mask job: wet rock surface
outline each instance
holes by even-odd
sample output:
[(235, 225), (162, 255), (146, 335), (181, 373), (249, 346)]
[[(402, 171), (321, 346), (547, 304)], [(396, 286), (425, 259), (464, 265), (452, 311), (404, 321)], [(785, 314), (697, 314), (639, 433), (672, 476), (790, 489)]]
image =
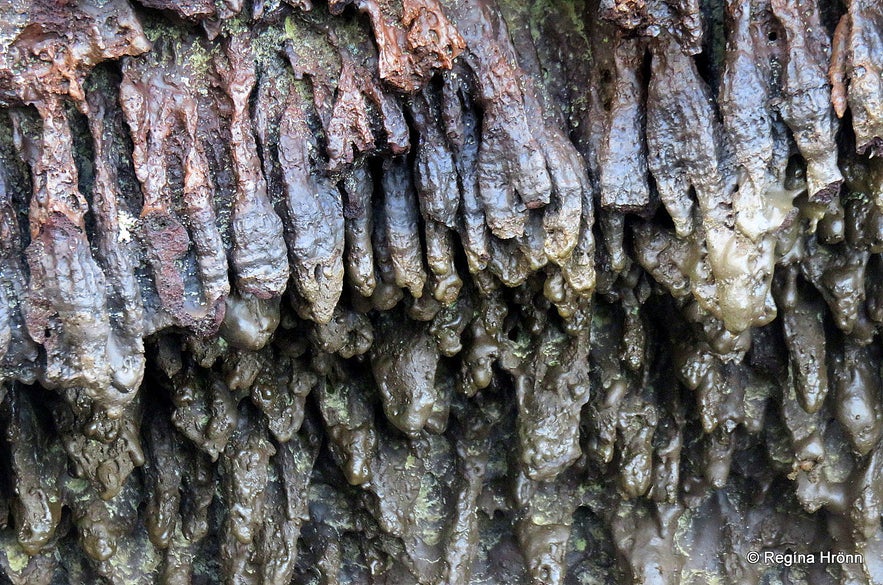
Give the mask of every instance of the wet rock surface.
[[(348, 584), (883, 583), (883, 162), (883, 7), (873, 0), (646, 0), (425, 0), (237, 1), (93, 0), (22, 2), (0, 2), (0, 582), (17, 584), (113, 583)], [(751, 552), (816, 554), (816, 563), (751, 563)]]

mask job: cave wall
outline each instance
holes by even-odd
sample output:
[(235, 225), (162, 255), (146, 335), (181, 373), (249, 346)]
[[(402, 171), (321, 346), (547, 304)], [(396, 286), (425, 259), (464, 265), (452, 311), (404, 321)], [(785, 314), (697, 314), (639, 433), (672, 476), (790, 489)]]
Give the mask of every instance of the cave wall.
[[(0, 583), (452, 584), (883, 583), (883, 370), (883, 7), (874, 0), (328, 0), (184, 0), (0, 0)], [(818, 562), (752, 562), (750, 552), (815, 554)]]

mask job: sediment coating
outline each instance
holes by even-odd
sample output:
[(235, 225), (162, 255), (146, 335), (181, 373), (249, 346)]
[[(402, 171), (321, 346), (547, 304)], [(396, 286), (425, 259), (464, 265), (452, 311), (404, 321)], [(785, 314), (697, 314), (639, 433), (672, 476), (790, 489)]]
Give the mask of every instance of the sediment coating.
[[(869, 585), (883, 581), (883, 355), (878, 334), (883, 321), (882, 7), (872, 0), (706, 0), (254, 1), (77, 0), (69, 2), (0, 2), (0, 495), (0, 582), (53, 585), (66, 583), (411, 584), (776, 582)], [(750, 561), (756, 551), (861, 555), (792, 566)]]

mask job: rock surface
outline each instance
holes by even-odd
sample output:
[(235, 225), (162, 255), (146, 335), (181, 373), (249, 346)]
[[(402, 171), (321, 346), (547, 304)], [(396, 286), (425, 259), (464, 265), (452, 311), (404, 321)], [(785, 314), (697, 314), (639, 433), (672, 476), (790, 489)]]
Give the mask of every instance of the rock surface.
[[(0, 580), (16, 584), (108, 583), (357, 585), (789, 583), (871, 585), (883, 582), (883, 146), (883, 5), (873, 0), (400, 0), (191, 0), (71, 0), (67, 2), (0, 0)], [(815, 554), (816, 563), (752, 562), (750, 552)]]

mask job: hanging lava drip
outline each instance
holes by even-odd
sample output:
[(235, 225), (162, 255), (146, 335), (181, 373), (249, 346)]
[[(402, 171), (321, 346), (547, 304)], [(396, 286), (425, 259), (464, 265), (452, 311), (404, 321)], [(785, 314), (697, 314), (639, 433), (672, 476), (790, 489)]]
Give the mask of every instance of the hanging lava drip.
[[(540, 0), (333, 0), (328, 1), (11, 0), (0, 4), (0, 581), (16, 584), (107, 583), (363, 584), (784, 582), (864, 584), (883, 583), (883, 345), (883, 8), (874, 0)], [(844, 554), (833, 561), (791, 566), (750, 562), (749, 551)]]

